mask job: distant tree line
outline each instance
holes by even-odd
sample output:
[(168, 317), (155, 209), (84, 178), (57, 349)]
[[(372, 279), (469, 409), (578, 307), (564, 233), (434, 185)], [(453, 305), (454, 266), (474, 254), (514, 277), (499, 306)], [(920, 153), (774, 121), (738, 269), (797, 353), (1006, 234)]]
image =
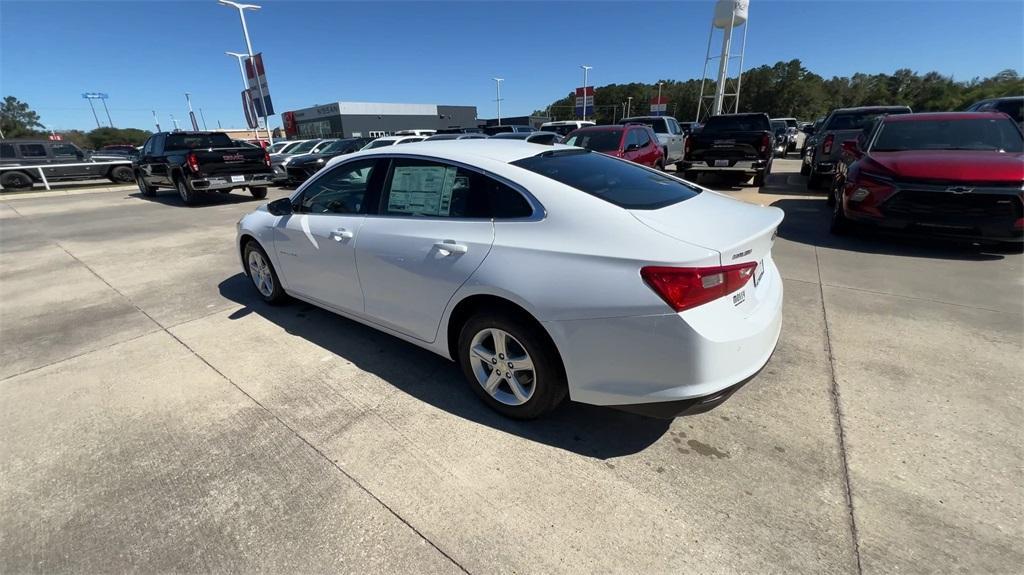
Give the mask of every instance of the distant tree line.
[[(6, 96), (0, 104), (0, 131), (5, 139), (24, 138), (47, 139), (51, 134), (41, 122), (37, 113), (30, 108), (28, 104), (19, 100), (13, 96)], [(115, 128), (105, 127), (89, 131), (75, 130), (62, 130), (58, 132), (65, 141), (69, 141), (85, 149), (99, 149), (106, 145), (121, 144), (142, 145), (151, 134), (149, 131), (132, 128)]]
[[(908, 69), (900, 69), (891, 74), (855, 74), (849, 77), (836, 76), (826, 79), (806, 69), (798, 59), (749, 69), (743, 73), (739, 112), (765, 112), (774, 117), (794, 117), (806, 121), (813, 121), (835, 108), (868, 105), (908, 105), (915, 111), (941, 111), (960, 110), (974, 102), (985, 98), (1024, 94), (1024, 79), (1014, 70), (1005, 70), (989, 78), (975, 78), (968, 81), (958, 81), (933, 71), (922, 75)], [(631, 83), (601, 86), (595, 89), (595, 116), (598, 123), (611, 123), (623, 117), (623, 105), (632, 97), (631, 115), (649, 115), (650, 100), (658, 94), (658, 84)], [(668, 101), (666, 113), (684, 121), (695, 119), (702, 83), (698, 78), (684, 81), (663, 80), (662, 94)], [(561, 120), (575, 119), (575, 94), (571, 93), (564, 98), (553, 102), (549, 109), (536, 110), (533, 115), (548, 115)], [(715, 94), (715, 81), (707, 81), (704, 88), (704, 96)]]

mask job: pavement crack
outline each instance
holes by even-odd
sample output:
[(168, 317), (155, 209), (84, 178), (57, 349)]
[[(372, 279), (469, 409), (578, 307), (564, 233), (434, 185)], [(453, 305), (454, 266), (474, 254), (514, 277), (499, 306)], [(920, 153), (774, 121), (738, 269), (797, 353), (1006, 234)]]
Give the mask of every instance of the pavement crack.
[[(926, 302), (963, 308), (996, 313), (1008, 313), (1007, 311), (964, 304), (929, 298), (918, 297), (888, 292), (873, 290), (865, 288), (830, 284), (823, 284), (827, 287), (855, 291), (877, 295), (881, 295)], [(820, 279), (820, 269), (819, 271), (819, 281)]]
[(836, 375), (835, 360), (831, 343), (831, 333), (825, 301), (824, 286), (822, 282), (818, 249), (816, 245), (814, 249), (816, 267), (819, 279), (818, 283), (821, 302), (821, 310), (824, 322), (826, 350), (828, 355), (830, 372), (830, 393), (836, 425), (837, 436), (842, 463), (842, 472), (845, 490), (845, 496), (849, 518), (853, 548), (857, 566), (857, 573), (862, 574), (863, 570), (859, 545), (859, 536), (854, 505), (845, 430), (843, 424), (843, 415), (840, 398), (840, 392)]

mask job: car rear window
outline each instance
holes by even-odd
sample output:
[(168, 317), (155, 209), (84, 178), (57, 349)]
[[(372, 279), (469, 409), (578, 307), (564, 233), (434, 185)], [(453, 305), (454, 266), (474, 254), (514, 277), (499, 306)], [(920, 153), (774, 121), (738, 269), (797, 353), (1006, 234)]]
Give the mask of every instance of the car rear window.
[(571, 150), (558, 150), (519, 160), (512, 164), (554, 180), (623, 208), (627, 209), (654, 210), (692, 198), (700, 193), (699, 189), (686, 184), (678, 180), (630, 162), (591, 152)]
[(768, 118), (763, 115), (724, 115), (722, 116), (713, 116), (709, 118), (702, 129), (704, 133), (717, 132), (746, 131), (770, 131), (770, 124)]
[(665, 119), (661, 118), (627, 118), (621, 122), (624, 123), (635, 123), (644, 124), (651, 127), (656, 134), (668, 134), (669, 132)]
[(997, 151), (1009, 153), (1021, 153), (1024, 149), (1024, 145), (1021, 134), (1013, 122), (1003, 117), (997, 116), (991, 119), (972, 119), (887, 122), (883, 124), (871, 148), (875, 152), (917, 150), (958, 150)]
[(229, 136), (223, 133), (203, 134), (195, 134), (173, 133), (167, 136), (164, 150), (168, 151), (212, 148), (223, 148), (236, 147)]
[(617, 151), (622, 138), (623, 130), (619, 129), (609, 129), (605, 130), (589, 130), (572, 133), (568, 136), (564, 143), (568, 145), (580, 147), (600, 152)]

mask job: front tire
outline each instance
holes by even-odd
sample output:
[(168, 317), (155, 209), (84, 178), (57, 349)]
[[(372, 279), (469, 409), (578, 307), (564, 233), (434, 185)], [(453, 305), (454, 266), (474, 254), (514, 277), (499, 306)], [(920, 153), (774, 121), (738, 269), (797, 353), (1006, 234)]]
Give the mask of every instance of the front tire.
[(152, 197), (156, 195), (156, 188), (152, 186), (146, 184), (141, 174), (135, 174), (136, 182), (140, 192), (143, 196)]
[(480, 313), (470, 318), (462, 328), (458, 342), (458, 361), (471, 388), (488, 406), (506, 416), (518, 419), (533, 419), (548, 413), (559, 405), (567, 394), (567, 386), (562, 362), (553, 344), (541, 328), (510, 314), (499, 311)]
[(830, 233), (837, 235), (846, 235), (851, 231), (852, 223), (845, 215), (845, 210), (842, 199), (839, 195), (842, 189), (837, 189), (830, 193), (832, 208), (832, 215), (830, 225)]
[(272, 263), (263, 248), (254, 240), (250, 240), (246, 245), (244, 251), (244, 256), (246, 264), (246, 272), (262, 300), (270, 304), (275, 305), (283, 302), (287, 297)]
[(265, 186), (250, 186), (249, 190), (253, 198), (258, 199), (262, 199), (266, 198), (269, 189)]

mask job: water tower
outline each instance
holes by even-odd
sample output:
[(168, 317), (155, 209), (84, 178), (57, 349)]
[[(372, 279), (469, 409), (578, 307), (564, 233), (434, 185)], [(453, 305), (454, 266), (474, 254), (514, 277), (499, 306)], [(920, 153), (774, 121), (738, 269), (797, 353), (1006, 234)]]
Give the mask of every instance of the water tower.
[[(739, 100), (747, 31), (749, 0), (717, 0), (712, 18), (696, 119), (699, 123), (708, 116), (738, 111)], [(714, 95), (704, 96), (705, 83), (708, 78), (708, 67), (716, 58), (718, 62), (718, 72)], [(732, 53), (732, 37), (735, 30), (742, 25), (743, 31), (743, 39), (738, 53)], [(720, 55), (712, 57), (711, 48), (716, 29), (722, 31), (722, 39)], [(731, 63), (738, 58), (738, 66), (734, 82), (729, 82)], [(727, 103), (726, 98), (732, 99)]]

